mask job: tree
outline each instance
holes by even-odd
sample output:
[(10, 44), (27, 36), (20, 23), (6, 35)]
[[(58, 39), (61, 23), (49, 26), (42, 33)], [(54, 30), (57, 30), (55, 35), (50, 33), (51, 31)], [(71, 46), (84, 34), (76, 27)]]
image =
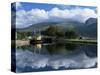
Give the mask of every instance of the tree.
[(32, 32), (17, 32), (17, 39), (23, 40), (21, 39), (26, 39), (30, 36), (32, 36)]
[(55, 31), (56, 33), (56, 28), (53, 26), (49, 26), (49, 28), (47, 28), (46, 32), (45, 30), (46, 35), (51, 36), (55, 36), (56, 35)]
[(65, 33), (66, 38), (70, 39), (77, 38), (78, 37), (78, 33), (72, 28), (73, 29), (67, 29), (67, 31)]
[(50, 36), (59, 37), (64, 37), (64, 33), (65, 34), (63, 30), (63, 27), (61, 26), (49, 26), (47, 30), (45, 31), (46, 35)]

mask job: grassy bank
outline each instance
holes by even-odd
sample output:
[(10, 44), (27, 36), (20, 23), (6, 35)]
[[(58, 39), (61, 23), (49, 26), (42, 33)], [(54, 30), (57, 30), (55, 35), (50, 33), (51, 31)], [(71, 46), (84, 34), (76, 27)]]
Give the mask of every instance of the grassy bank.
[(66, 42), (65, 41), (67, 42), (78, 43), (79, 43), (92, 44), (97, 44), (97, 40), (93, 39), (66, 39), (62, 41)]
[[(97, 40), (93, 39), (58, 39), (55, 41), (52, 42), (61, 43), (78, 43), (81, 44), (79, 43), (84, 44), (97, 44)], [(16, 40), (16, 46), (18, 46), (29, 45), (29, 40)]]

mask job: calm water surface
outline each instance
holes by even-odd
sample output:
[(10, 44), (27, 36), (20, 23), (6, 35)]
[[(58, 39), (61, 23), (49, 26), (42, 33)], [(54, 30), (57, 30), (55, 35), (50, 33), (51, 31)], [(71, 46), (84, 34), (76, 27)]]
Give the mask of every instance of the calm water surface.
[(73, 44), (69, 43), (70, 44), (42, 44), (30, 45), (18, 47), (16, 51), (16, 69), (17, 67), (16, 71), (19, 72), (27, 72), (44, 71), (57, 70), (74, 69), (80, 69), (91, 68), (95, 68), (97, 65), (97, 46), (95, 45), (78, 44)]

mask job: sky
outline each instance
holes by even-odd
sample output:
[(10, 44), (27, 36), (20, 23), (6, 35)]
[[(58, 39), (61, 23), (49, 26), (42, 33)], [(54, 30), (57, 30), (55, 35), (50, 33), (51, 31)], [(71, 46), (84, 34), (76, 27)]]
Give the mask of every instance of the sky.
[(16, 2), (18, 3), (14, 3), (12, 6), (12, 12), (16, 12), (16, 27), (19, 28), (24, 28), (29, 26), (33, 24), (44, 22), (57, 22), (70, 20), (80, 22), (85, 23), (86, 20), (90, 18), (97, 18), (97, 9), (96, 7), (86, 6), (80, 6), (70, 5), (66, 5), (50, 4), (36, 3), (32, 3), (20, 2)]

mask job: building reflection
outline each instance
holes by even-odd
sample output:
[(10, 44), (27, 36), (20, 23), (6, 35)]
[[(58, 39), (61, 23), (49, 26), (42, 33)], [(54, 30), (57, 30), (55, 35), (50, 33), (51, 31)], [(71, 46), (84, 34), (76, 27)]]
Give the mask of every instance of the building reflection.
[(35, 48), (41, 49), (42, 48), (42, 44), (37, 44), (33, 45)]

